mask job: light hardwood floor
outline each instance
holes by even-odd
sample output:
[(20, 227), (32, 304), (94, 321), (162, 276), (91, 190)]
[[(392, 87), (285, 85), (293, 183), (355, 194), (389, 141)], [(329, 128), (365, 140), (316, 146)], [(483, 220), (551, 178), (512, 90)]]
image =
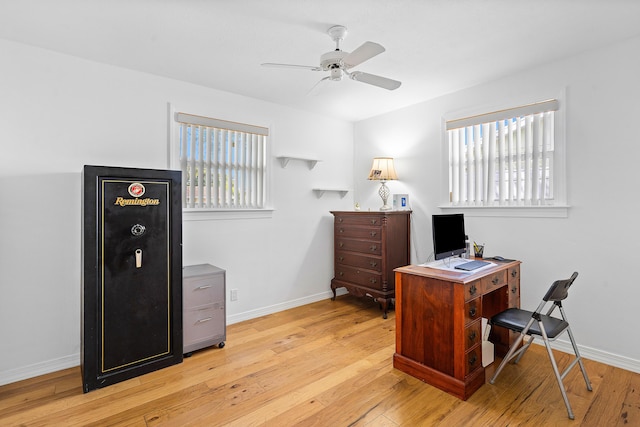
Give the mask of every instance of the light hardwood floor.
[[(79, 368), (73, 368), (0, 387), (0, 426), (218, 426), (421, 426), (550, 426), (640, 426), (640, 375), (587, 360), (586, 365), (594, 390), (588, 393), (578, 369), (574, 368), (565, 380), (576, 419), (569, 420), (543, 347), (534, 345), (518, 365), (508, 365), (494, 385), (486, 384), (465, 402), (392, 368), (395, 320), (393, 311), (384, 321), (376, 303), (346, 295), (334, 301), (328, 300), (228, 326), (226, 347), (201, 350), (180, 364), (83, 395)], [(560, 366), (568, 359), (558, 352)]]

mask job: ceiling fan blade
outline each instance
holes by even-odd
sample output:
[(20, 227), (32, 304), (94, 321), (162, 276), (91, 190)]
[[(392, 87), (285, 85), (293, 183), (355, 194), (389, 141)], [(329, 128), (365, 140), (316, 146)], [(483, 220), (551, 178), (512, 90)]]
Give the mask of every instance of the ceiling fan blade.
[(330, 76), (328, 76), (323, 78), (319, 81), (307, 92), (307, 96), (313, 96), (317, 95), (330, 79)]
[(317, 66), (312, 66), (300, 65), (290, 64), (268, 63), (262, 63), (261, 65), (265, 67), (274, 68), (281, 68), (300, 69), (304, 69), (314, 71), (322, 71), (322, 68)]
[(354, 67), (364, 62), (385, 51), (385, 48), (379, 44), (373, 42), (367, 41), (359, 47), (352, 52), (347, 55), (343, 60), (347, 69)]
[(349, 76), (351, 79), (369, 84), (390, 90), (394, 90), (401, 86), (401, 82), (380, 76), (362, 72), (357, 71), (349, 74)]

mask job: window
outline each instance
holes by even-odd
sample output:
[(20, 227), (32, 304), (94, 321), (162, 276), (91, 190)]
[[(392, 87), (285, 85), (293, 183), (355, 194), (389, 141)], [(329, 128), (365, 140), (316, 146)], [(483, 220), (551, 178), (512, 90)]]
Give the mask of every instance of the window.
[(555, 99), (504, 110), (446, 121), (446, 132), (449, 151), (449, 201), (451, 207), (515, 207), (553, 206), (564, 203), (564, 190), (557, 185), (565, 183), (562, 178), (556, 184), (556, 131), (555, 115), (560, 103)]
[(179, 168), (182, 172), (182, 208), (230, 210), (265, 209), (267, 200), (266, 169), (268, 128), (204, 117), (178, 112), (173, 115), (177, 126), (172, 136), (175, 140), (171, 148), (179, 153)]

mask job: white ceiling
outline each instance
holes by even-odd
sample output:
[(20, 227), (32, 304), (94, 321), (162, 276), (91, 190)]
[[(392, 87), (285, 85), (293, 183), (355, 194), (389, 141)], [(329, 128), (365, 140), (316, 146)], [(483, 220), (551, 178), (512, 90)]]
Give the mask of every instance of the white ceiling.
[[(224, 0), (0, 0), (0, 37), (104, 63), (141, 71), (354, 121), (380, 114), (568, 56), (599, 47), (640, 34), (640, 0)], [(320, 56), (336, 47), (325, 31), (338, 23), (350, 30), (341, 48), (350, 52), (367, 40), (383, 44), (386, 51), (354, 69), (403, 81), (399, 89), (391, 91), (347, 79), (332, 84), (315, 97), (306, 94), (327, 73), (314, 71), (264, 68), (260, 64), (266, 62), (318, 65)]]

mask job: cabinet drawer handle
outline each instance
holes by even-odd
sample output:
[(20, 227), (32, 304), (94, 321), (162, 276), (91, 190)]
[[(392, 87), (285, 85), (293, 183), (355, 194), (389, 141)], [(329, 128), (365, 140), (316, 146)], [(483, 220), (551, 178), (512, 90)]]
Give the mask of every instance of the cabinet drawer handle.
[(339, 233), (344, 233), (344, 229), (340, 228), (339, 229)]
[(341, 270), (338, 274), (339, 276), (343, 276), (344, 274)]
[(375, 278), (370, 278), (369, 280), (371, 284), (375, 284), (377, 281), (377, 279)]
[(477, 311), (476, 307), (471, 307), (469, 310), (469, 314), (471, 317), (475, 317), (477, 313)]
[(469, 334), (469, 340), (473, 342), (473, 340), (474, 342), (477, 336), (476, 332), (472, 330)]
[(377, 245), (372, 245), (370, 248), (371, 251), (376, 251), (377, 249)]
[(343, 256), (339, 256), (338, 259), (339, 261), (343, 261), (344, 259), (344, 257)]
[(518, 273), (517, 270), (512, 270), (511, 275), (513, 278), (517, 277)]
[(338, 222), (342, 223), (343, 222), (343, 218), (339, 217), (338, 220)]
[(516, 292), (517, 294), (517, 288), (518, 287), (514, 286), (511, 288), (511, 292), (515, 294)]
[(344, 245), (344, 243), (343, 242), (339, 242), (339, 247), (343, 247)]
[(370, 261), (370, 265), (371, 267), (375, 267), (377, 266), (377, 262), (373, 261)]
[(469, 289), (470, 296), (471, 295), (475, 295), (477, 291), (477, 289), (475, 285), (471, 285)]
[(377, 220), (375, 219), (371, 219), (371, 224), (374, 225), (376, 224)]
[(498, 279), (497, 277), (493, 279), (492, 282), (493, 285), (497, 285), (499, 282), (499, 277)]
[(373, 231), (371, 233), (370, 231), (370, 236), (373, 237), (375, 237), (377, 234), (377, 232)]
[(195, 289), (200, 290), (202, 290), (207, 289), (212, 287), (212, 285), (202, 285)]
[(206, 318), (200, 319), (195, 323), (203, 323), (209, 321), (213, 319), (213, 317), (208, 317)]

